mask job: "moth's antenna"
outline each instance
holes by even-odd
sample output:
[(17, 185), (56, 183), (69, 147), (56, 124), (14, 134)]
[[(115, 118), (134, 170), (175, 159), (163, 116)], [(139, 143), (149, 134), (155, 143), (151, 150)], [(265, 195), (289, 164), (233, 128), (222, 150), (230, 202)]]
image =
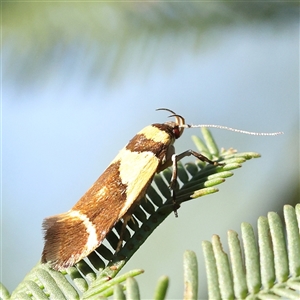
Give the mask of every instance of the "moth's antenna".
[(169, 109), (165, 108), (159, 108), (155, 110), (164, 110), (169, 112), (173, 114), (169, 117), (175, 117), (177, 123), (179, 128), (183, 129), (182, 130), (180, 134), (181, 135), (184, 128), (204, 128), (202, 127), (209, 128), (215, 128), (222, 129), (239, 133), (251, 135), (262, 136), (274, 136), (279, 135), (284, 133), (282, 132), (267, 133), (261, 132), (254, 132), (242, 130), (225, 126), (219, 125), (208, 124), (204, 125), (199, 125), (185, 124), (184, 118), (182, 116), (178, 115), (173, 111)]
[(179, 127), (186, 128), (204, 128), (202, 127), (209, 128), (215, 128), (222, 129), (239, 133), (251, 135), (262, 136), (274, 136), (279, 135), (284, 133), (282, 132), (275, 132), (271, 133), (259, 132), (254, 132), (242, 130), (237, 129), (225, 126), (219, 125), (208, 124), (204, 125), (198, 125), (186, 124), (182, 124), (184, 125), (179, 125)]
[(159, 108), (157, 109), (156, 110), (156, 111), (163, 110), (167, 111), (173, 114), (174, 115), (175, 115), (177, 114), (173, 111), (167, 108)]

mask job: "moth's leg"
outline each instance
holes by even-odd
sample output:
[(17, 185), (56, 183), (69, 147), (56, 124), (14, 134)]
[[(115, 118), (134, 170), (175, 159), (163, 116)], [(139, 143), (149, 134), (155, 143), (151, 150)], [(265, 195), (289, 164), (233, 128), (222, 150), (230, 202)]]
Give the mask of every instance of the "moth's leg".
[(172, 166), (172, 157), (175, 153), (175, 149), (173, 145), (170, 145), (168, 148), (162, 163), (158, 168), (157, 173), (161, 172), (162, 171), (171, 166)]
[(176, 202), (176, 195), (175, 190), (178, 183), (177, 180), (177, 169), (178, 169), (177, 165), (178, 161), (185, 157), (190, 156), (192, 155), (200, 160), (216, 166), (223, 166), (224, 164), (213, 161), (209, 159), (203, 155), (192, 150), (187, 150), (180, 154), (173, 154), (171, 158), (172, 162), (172, 169), (173, 169), (170, 183), (170, 187), (172, 191), (172, 197), (173, 201), (174, 211), (176, 218), (178, 215), (177, 210), (180, 206), (180, 204)]
[(126, 228), (128, 221), (132, 218), (131, 214), (129, 215), (127, 215), (123, 216), (123, 222), (120, 234), (119, 239), (116, 250), (116, 252), (119, 252), (122, 247), (124, 235), (126, 230)]

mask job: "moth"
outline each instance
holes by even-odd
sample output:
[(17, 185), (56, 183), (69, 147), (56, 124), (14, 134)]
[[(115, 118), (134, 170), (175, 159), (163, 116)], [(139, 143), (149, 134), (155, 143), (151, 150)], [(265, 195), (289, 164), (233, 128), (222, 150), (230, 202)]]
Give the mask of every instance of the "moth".
[[(180, 154), (175, 154), (174, 143), (182, 134), (185, 128), (200, 127), (215, 127), (245, 133), (259, 135), (275, 135), (280, 133), (253, 133), (217, 125), (191, 125), (185, 124), (185, 119), (171, 110), (164, 108), (159, 108), (171, 113), (175, 120), (163, 123), (156, 123), (146, 127), (136, 134), (118, 154), (92, 186), (72, 208), (67, 212), (45, 218), (43, 222), (44, 238), (45, 242), (41, 259), (42, 263), (49, 263), (54, 270), (63, 270), (73, 265), (87, 256), (101, 244), (108, 233), (118, 221), (122, 218), (124, 228), (131, 217), (132, 213), (146, 192), (155, 174), (160, 172), (168, 167), (172, 166), (172, 175), (170, 184), (174, 205), (174, 213), (178, 209), (174, 190), (177, 183), (177, 162), (187, 156), (193, 156), (205, 162), (218, 166), (223, 166), (220, 162), (213, 161), (192, 150), (187, 150)], [(119, 248), (123, 244), (120, 236)]]

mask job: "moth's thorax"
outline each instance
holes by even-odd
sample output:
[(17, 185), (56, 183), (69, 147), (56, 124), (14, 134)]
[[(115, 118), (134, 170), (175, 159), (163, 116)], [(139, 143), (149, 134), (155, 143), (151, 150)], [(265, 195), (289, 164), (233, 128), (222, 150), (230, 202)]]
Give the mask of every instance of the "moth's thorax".
[(159, 142), (162, 143), (170, 140), (171, 138), (172, 140), (173, 132), (173, 127), (168, 124), (163, 124), (157, 123), (148, 126), (144, 128), (139, 132), (137, 134), (138, 136), (143, 135), (144, 135), (144, 137), (155, 142)]

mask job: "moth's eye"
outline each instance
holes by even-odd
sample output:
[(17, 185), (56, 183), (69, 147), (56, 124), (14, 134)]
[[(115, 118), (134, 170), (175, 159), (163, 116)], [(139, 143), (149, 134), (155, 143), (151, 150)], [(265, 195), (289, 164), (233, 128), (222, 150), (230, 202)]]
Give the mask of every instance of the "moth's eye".
[(173, 129), (173, 134), (176, 140), (177, 139), (180, 137), (180, 130), (178, 126), (175, 126)]

